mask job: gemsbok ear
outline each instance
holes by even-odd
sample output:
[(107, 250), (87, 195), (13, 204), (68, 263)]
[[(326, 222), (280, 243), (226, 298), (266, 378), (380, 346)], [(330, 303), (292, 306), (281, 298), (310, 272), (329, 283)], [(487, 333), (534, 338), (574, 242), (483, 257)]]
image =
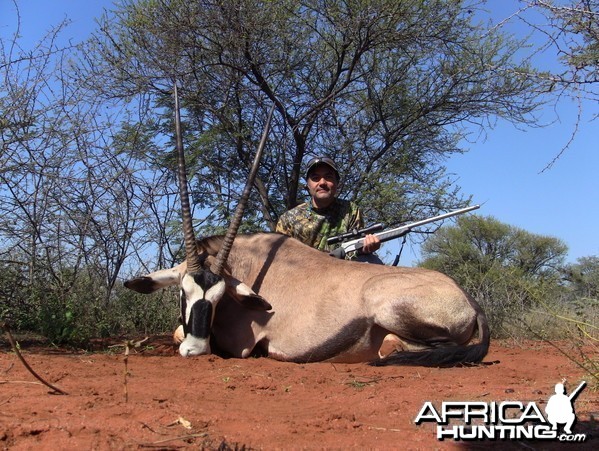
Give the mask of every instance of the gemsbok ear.
[(236, 297), (234, 298), (239, 304), (248, 309), (252, 310), (263, 311), (267, 311), (272, 309), (271, 304), (266, 301), (263, 297), (257, 294), (247, 295)]
[(169, 269), (160, 270), (141, 277), (131, 279), (124, 282), (124, 286), (127, 288), (143, 294), (150, 294), (160, 289), (179, 284), (186, 269), (186, 262)]
[(248, 286), (244, 283), (225, 273), (224, 277), (227, 288), (227, 293), (237, 302), (244, 307), (253, 310), (266, 311), (272, 308), (271, 304), (267, 302), (264, 298), (256, 293)]

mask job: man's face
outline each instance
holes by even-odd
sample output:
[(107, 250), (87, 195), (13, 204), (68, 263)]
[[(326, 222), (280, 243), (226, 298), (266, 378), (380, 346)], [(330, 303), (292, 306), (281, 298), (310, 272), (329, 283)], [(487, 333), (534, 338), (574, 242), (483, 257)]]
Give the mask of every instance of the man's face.
[(333, 201), (337, 191), (338, 181), (335, 171), (327, 165), (318, 165), (310, 171), (308, 176), (307, 185), (309, 193), (312, 198), (312, 202), (315, 207), (320, 208), (329, 206)]

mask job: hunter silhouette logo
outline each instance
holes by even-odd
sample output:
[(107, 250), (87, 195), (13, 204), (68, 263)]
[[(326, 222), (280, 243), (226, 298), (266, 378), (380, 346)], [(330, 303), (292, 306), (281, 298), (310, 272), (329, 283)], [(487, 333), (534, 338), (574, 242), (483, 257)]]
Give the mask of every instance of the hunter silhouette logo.
[(557, 424), (565, 424), (564, 431), (567, 434), (572, 434), (571, 428), (576, 419), (573, 403), (575, 399), (586, 384), (584, 380), (569, 396), (565, 394), (565, 388), (563, 383), (559, 383), (555, 385), (555, 394), (551, 396), (545, 409), (547, 415), (547, 419), (552, 425), (552, 430), (557, 430)]
[[(555, 393), (548, 400), (545, 410), (545, 416), (535, 402), (507, 401), (498, 402), (466, 401), (444, 401), (438, 410), (430, 401), (425, 402), (415, 420), (416, 425), (426, 422), (433, 422), (437, 424), (436, 433), (438, 440), (452, 439), (456, 441), (479, 440), (519, 440), (523, 439), (556, 440), (563, 442), (584, 442), (587, 434), (572, 434), (572, 428), (576, 420), (574, 409), (575, 400), (587, 383), (582, 381), (571, 394), (567, 396), (564, 381), (555, 385)], [(557, 425), (563, 425), (563, 433), (559, 433)]]

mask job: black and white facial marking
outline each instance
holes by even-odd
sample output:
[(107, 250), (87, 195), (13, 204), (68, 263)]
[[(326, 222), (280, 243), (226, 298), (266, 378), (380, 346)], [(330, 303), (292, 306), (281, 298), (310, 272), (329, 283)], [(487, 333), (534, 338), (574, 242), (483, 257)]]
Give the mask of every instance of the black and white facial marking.
[(225, 292), (225, 282), (223, 278), (209, 271), (202, 271), (194, 274), (185, 274), (181, 282), (181, 291), (180, 295), (181, 305), (181, 313), (185, 337), (179, 348), (180, 354), (184, 357), (206, 354), (210, 353), (209, 338), (216, 305)]

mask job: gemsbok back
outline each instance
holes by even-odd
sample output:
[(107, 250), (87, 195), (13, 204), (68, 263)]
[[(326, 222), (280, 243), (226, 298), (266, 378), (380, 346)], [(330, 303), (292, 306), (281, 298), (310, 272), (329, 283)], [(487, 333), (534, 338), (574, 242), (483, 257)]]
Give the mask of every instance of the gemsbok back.
[(185, 357), (211, 353), (211, 343), (221, 354), (242, 358), (259, 355), (290, 362), (369, 362), (376, 365), (400, 364), (430, 366), (446, 366), (480, 363), (489, 349), (490, 335), (487, 320), (480, 306), (450, 278), (438, 272), (417, 268), (382, 266), (336, 259), (286, 236), (274, 233), (262, 233), (235, 237), (265, 142), (273, 111), (269, 115), (246, 187), (226, 235), (195, 240), (191, 220), (180, 130), (178, 98), (175, 90), (175, 108), (183, 223), (187, 257), (185, 262), (171, 269), (162, 270), (125, 282), (126, 287), (146, 294), (170, 286), (179, 286), (184, 338), (178, 351)]

